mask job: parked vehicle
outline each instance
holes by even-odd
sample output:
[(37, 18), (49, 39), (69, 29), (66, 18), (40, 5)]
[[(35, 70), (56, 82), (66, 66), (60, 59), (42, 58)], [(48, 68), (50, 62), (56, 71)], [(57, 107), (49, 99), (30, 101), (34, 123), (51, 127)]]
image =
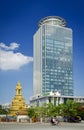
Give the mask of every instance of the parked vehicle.
[(63, 121), (66, 122), (81, 122), (81, 117), (79, 116), (64, 116)]

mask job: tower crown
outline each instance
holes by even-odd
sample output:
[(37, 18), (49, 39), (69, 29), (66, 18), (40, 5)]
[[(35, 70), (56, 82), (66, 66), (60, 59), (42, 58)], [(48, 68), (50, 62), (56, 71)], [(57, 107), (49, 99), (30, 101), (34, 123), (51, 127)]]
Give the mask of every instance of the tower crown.
[(50, 16), (46, 17), (42, 19), (39, 21), (38, 26), (39, 27), (44, 24), (49, 24), (53, 25), (64, 26), (62, 27), (66, 26), (66, 22), (65, 19), (62, 18), (58, 16)]
[(19, 80), (16, 86), (16, 95), (22, 95), (22, 88)]
[(16, 89), (22, 89), (20, 81), (19, 80), (16, 86)]

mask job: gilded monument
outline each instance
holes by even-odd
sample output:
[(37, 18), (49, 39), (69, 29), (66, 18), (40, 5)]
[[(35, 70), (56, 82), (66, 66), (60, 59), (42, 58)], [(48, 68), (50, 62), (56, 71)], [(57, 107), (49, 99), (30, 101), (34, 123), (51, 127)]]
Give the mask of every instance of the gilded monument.
[(27, 107), (25, 101), (25, 100), (22, 95), (22, 87), (20, 83), (20, 82), (19, 80), (16, 86), (16, 94), (12, 101), (12, 103), (10, 111), (10, 115), (23, 115), (27, 113)]

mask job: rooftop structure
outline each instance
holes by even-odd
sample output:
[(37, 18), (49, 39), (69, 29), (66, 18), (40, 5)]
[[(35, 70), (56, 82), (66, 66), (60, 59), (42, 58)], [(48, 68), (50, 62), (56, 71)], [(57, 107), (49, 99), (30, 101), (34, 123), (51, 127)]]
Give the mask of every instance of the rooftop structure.
[(56, 25), (65, 27), (66, 26), (66, 22), (65, 19), (62, 18), (58, 16), (49, 16), (47, 17), (46, 17), (40, 20), (38, 24), (38, 27), (41, 27), (41, 25), (46, 24)]

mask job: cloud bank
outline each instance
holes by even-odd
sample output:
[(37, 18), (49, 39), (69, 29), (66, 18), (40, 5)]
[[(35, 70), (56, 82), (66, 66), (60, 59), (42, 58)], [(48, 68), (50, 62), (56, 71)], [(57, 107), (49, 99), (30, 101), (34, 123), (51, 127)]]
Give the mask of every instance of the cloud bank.
[(18, 52), (14, 53), (16, 52), (13, 51), (19, 48), (19, 44), (15, 43), (12, 43), (8, 46), (7, 47), (4, 43), (0, 43), (0, 70), (17, 70), (21, 68), (23, 66), (33, 61), (33, 58), (28, 56), (23, 55), (22, 53)]

